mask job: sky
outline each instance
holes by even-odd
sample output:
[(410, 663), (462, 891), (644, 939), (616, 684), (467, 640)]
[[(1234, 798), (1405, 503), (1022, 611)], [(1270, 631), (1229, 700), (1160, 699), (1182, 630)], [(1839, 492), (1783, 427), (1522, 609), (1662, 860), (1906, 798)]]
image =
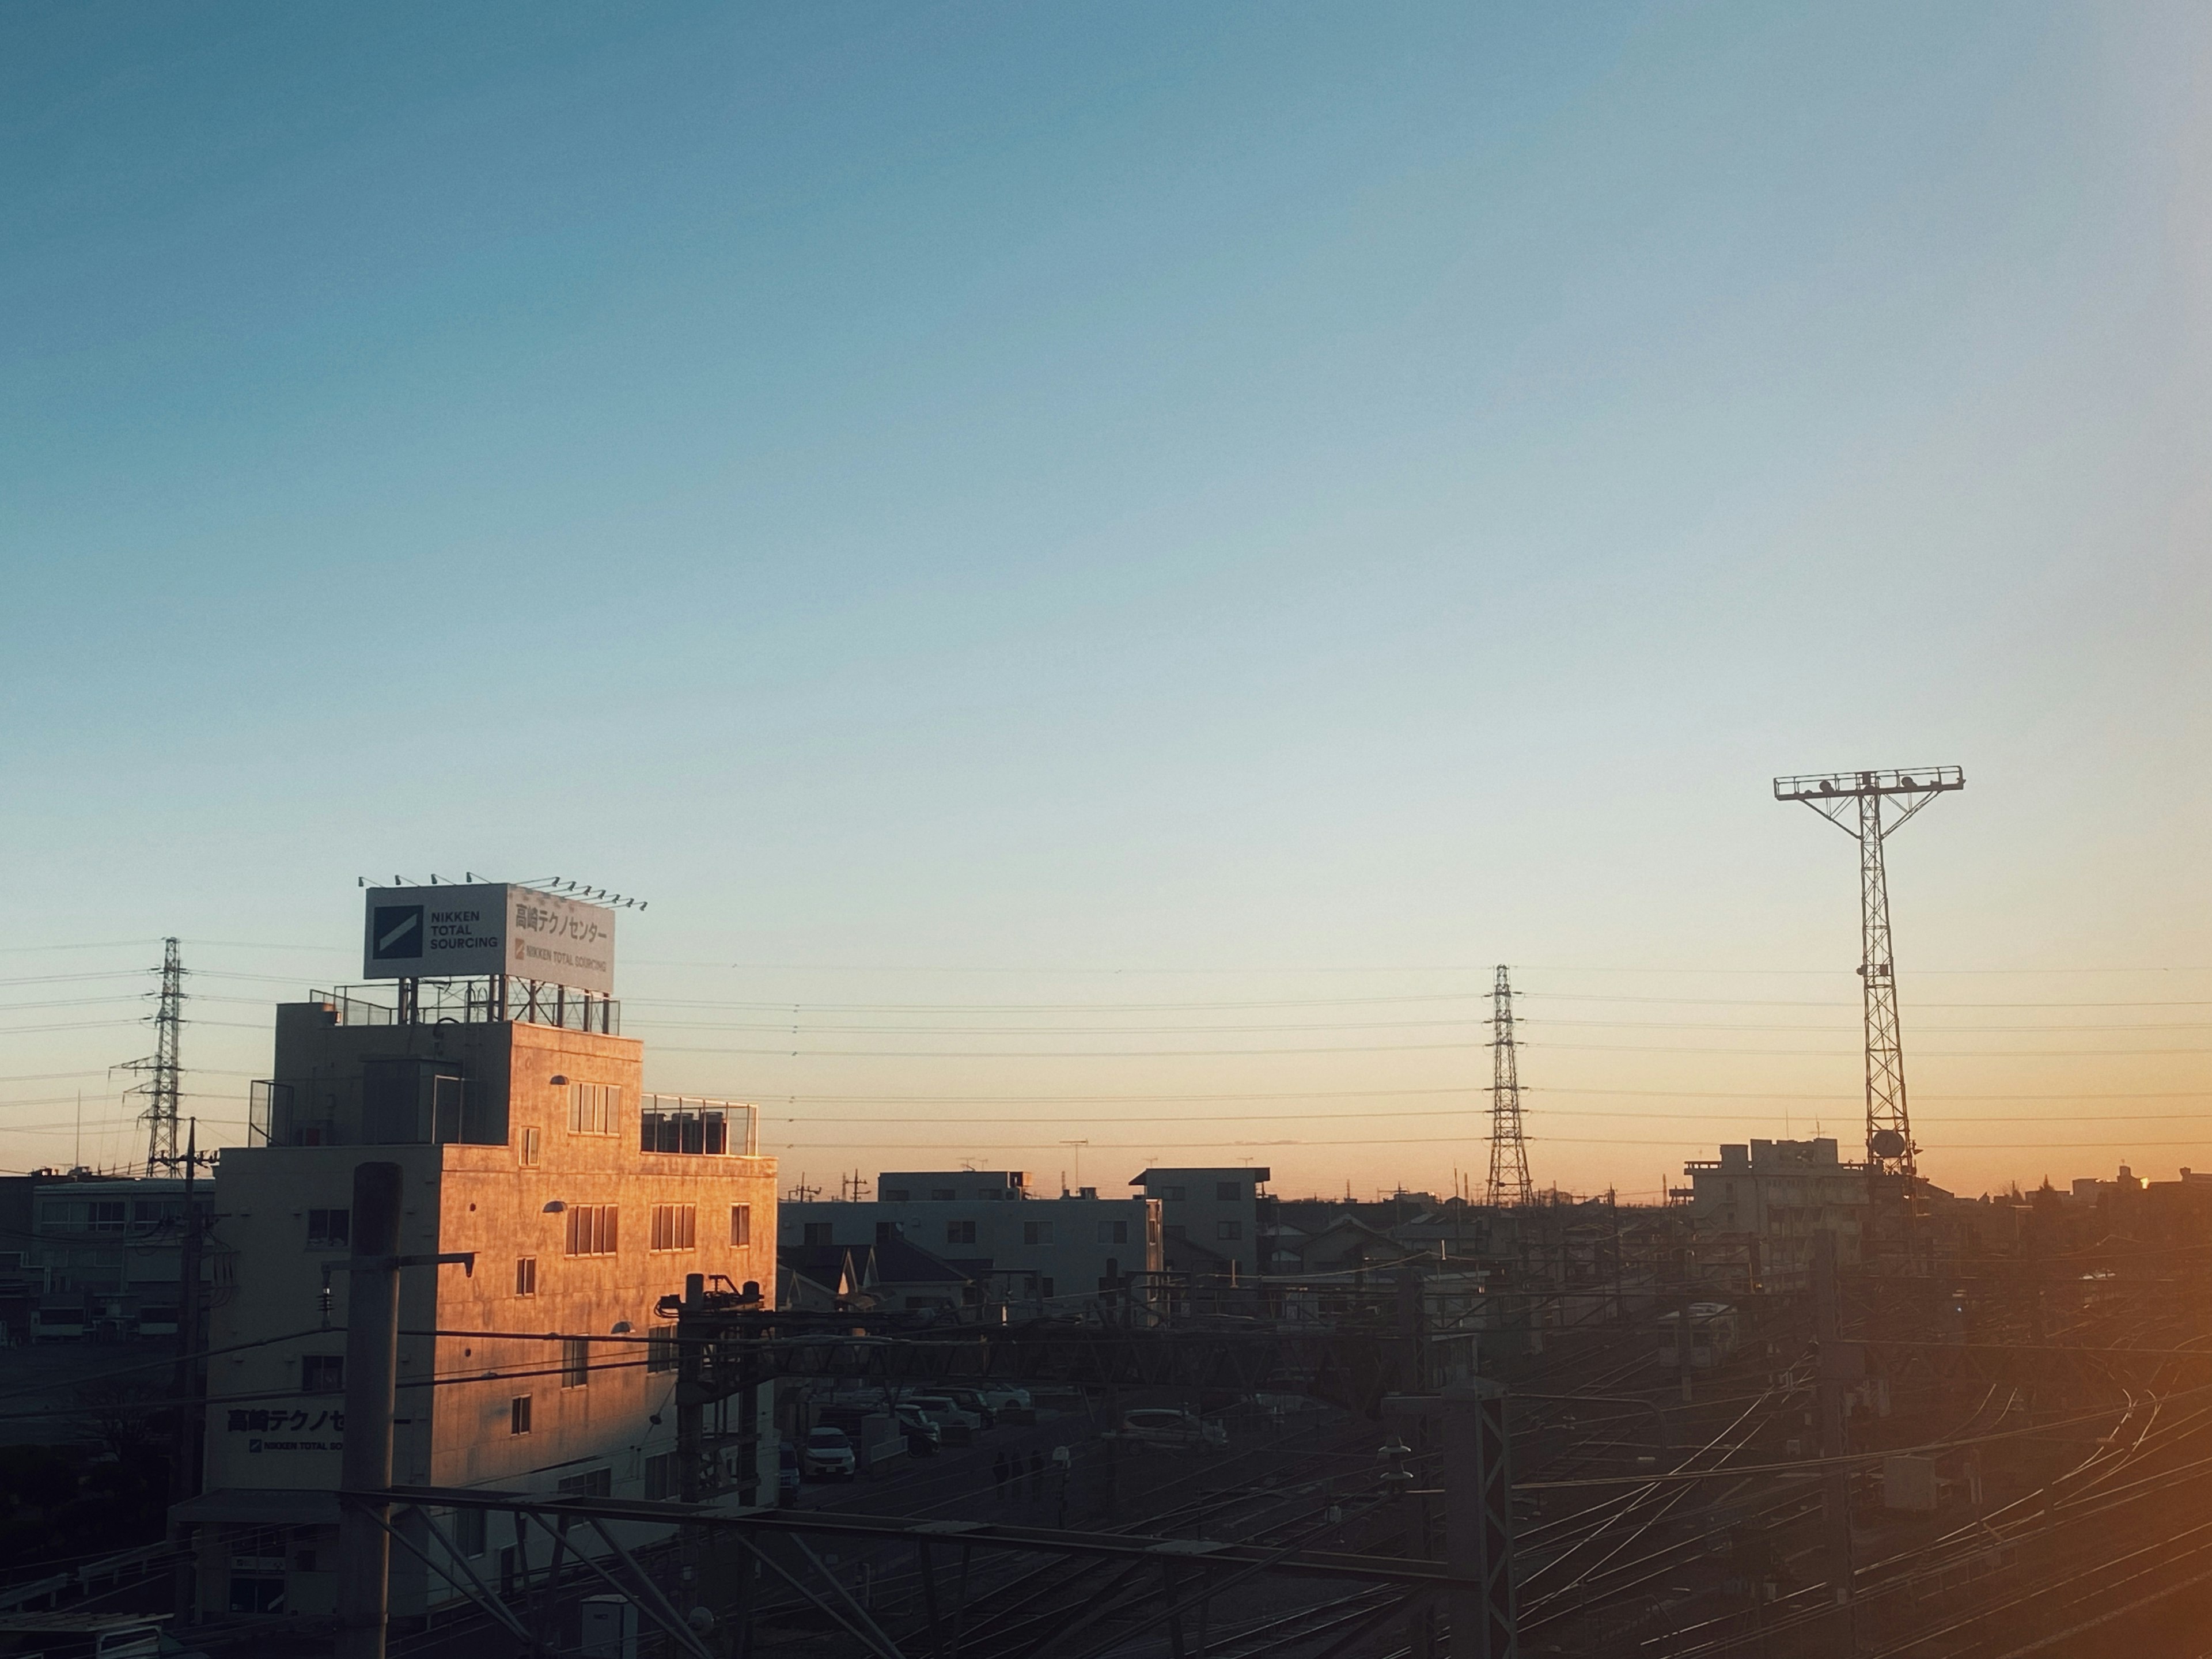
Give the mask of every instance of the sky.
[(0, 834), (12, 878), (0, 936), (0, 1167), (126, 1163), (143, 1147), (126, 1088), (162, 936), (184, 941), (191, 1104), (216, 1140), (238, 1138), (247, 1081), (269, 1073), (270, 1003), (359, 976), (360, 878), (567, 876), (647, 900), (621, 921), (619, 986), (653, 1087), (759, 1101), (787, 1184), (966, 1162), (1111, 1189), (1148, 1164), (1266, 1164), (1281, 1193), (1449, 1188), (1486, 1169), (1492, 973), (1510, 965), (1537, 1182), (1644, 1198), (1723, 1139), (1860, 1131), (1856, 880), (1850, 842), (1769, 789), (1776, 773), (1955, 763), (1968, 780), (1889, 843), (1899, 970), (1923, 1170), (1955, 1190), (2212, 1162), (2212, 878), (2207, 875), (2212, 292), (2212, 15), (2193, 6), (661, 5), (652, 8), (17, 4), (0, 15)]

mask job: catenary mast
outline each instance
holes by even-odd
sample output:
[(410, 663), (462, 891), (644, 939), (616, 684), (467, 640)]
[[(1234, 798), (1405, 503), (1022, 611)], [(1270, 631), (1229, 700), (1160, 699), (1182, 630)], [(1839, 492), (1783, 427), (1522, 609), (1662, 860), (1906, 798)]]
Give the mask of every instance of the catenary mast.
[(1777, 799), (1802, 801), (1856, 838), (1858, 842), (1862, 900), (1862, 959), (1866, 1112), (1865, 1160), (1875, 1190), (1874, 1243), (1895, 1251), (1911, 1213), (1917, 1150), (1910, 1122), (1884, 860), (1886, 838), (1939, 794), (1963, 788), (1963, 772), (1956, 766), (1894, 770), (1868, 770), (1776, 778), (1773, 787)]

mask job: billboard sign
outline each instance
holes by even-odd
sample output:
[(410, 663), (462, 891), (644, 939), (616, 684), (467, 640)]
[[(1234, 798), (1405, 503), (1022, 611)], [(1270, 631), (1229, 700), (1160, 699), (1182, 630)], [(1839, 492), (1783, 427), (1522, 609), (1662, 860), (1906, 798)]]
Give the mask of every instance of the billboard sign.
[(611, 908), (501, 883), (368, 889), (366, 895), (363, 975), (369, 979), (465, 977), (500, 974), (611, 994), (614, 914)]

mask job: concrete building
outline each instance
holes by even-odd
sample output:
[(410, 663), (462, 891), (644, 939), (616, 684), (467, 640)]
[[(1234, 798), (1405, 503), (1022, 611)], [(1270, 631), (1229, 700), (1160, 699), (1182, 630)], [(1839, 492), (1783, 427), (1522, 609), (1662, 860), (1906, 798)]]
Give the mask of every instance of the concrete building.
[[(179, 1176), (143, 1178), (103, 1175), (80, 1169), (65, 1172), (48, 1170), (0, 1181), (0, 1341), (175, 1336), (181, 1292), (183, 1221), (186, 1182)], [(211, 1182), (204, 1176), (193, 1183), (193, 1204), (204, 1223), (213, 1206)]]
[[(401, 1275), (394, 1470), (399, 1482), (661, 1498), (677, 1492), (673, 1351), (656, 1308), (693, 1273), (758, 1286), (773, 1306), (775, 1160), (757, 1155), (750, 1106), (642, 1092), (643, 1045), (618, 1035), (616, 1005), (525, 994), (519, 982), (441, 1001), (424, 981), (385, 1005), (348, 993), (279, 1007), (272, 1077), (255, 1085), (253, 1145), (224, 1150), (216, 1182), (216, 1242), (234, 1254), (234, 1283), (211, 1314), (204, 1492), (172, 1513), (196, 1560), (200, 1612), (323, 1613), (333, 1608), (348, 1274), (353, 1170), (365, 1160), (398, 1164), (404, 1176), (400, 1253), (475, 1252), (474, 1266), (411, 1268)], [(775, 1435), (746, 1401), (731, 1401), (714, 1472), (744, 1500), (775, 1492)], [(475, 1571), (496, 1585), (515, 1571), (507, 1542), (488, 1536), (481, 1512), (459, 1511), (441, 1522)], [(451, 1597), (406, 1550), (393, 1551), (392, 1611), (404, 1620)]]
[(1266, 1167), (1243, 1167), (1160, 1168), (1145, 1170), (1128, 1182), (1159, 1204), (1164, 1236), (1170, 1241), (1187, 1240), (1228, 1263), (1239, 1281), (1255, 1280), (1270, 1269), (1271, 1241), (1264, 1226), (1273, 1206), (1264, 1189), (1272, 1172)]
[(1745, 1250), (1745, 1271), (1753, 1283), (1778, 1292), (1809, 1289), (1815, 1237), (1824, 1231), (1836, 1235), (1838, 1265), (1850, 1267), (1860, 1260), (1869, 1192), (1863, 1165), (1840, 1162), (1836, 1139), (1823, 1137), (1807, 1140), (1752, 1140), (1747, 1145), (1723, 1145), (1717, 1160), (1688, 1162), (1684, 1169), (1692, 1183), (1690, 1206), (1701, 1237)]
[(975, 1302), (1042, 1312), (1121, 1303), (1133, 1292), (1145, 1292), (1162, 1266), (1159, 1205), (1148, 1198), (1100, 1199), (1093, 1188), (1058, 1199), (1030, 1199), (1022, 1171), (883, 1171), (877, 1180), (873, 1201), (784, 1200), (778, 1207), (779, 1245), (809, 1250), (867, 1246), (903, 1239), (965, 1273)]

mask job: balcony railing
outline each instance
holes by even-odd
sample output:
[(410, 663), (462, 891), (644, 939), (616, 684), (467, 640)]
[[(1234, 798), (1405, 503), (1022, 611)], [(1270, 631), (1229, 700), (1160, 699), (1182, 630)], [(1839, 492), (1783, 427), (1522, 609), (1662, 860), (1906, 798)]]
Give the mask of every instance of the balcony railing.
[(673, 1095), (646, 1094), (641, 1097), (641, 1148), (642, 1152), (712, 1156), (757, 1155), (758, 1108), (753, 1103)]

